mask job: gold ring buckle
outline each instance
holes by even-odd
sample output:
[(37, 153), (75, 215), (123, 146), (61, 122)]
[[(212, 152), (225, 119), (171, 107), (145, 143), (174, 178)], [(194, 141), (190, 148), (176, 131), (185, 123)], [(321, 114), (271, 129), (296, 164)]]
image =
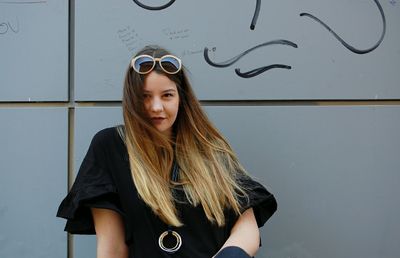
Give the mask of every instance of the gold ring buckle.
[[(159, 240), (159, 247), (164, 251), (168, 253), (174, 253), (179, 250), (182, 244), (182, 240), (180, 235), (176, 232), (171, 230), (167, 230), (160, 235)], [(170, 248), (165, 246), (164, 243), (164, 239), (167, 235), (171, 235), (175, 237), (176, 242), (175, 246), (174, 246)]]

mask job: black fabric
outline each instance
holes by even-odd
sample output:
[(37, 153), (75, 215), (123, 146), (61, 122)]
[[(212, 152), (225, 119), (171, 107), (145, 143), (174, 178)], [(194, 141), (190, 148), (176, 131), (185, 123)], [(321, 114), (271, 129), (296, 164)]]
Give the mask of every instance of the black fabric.
[[(73, 234), (95, 234), (92, 216), (89, 207), (112, 209), (121, 215), (125, 224), (126, 242), (129, 247), (129, 257), (140, 258), (182, 257), (201, 258), (208, 258), (216, 254), (229, 236), (230, 232), (238, 217), (232, 210), (226, 210), (226, 225), (222, 228), (210, 223), (201, 207), (194, 207), (187, 203), (178, 201), (176, 205), (184, 226), (172, 229), (180, 234), (182, 238), (182, 247), (172, 255), (167, 254), (158, 247), (158, 237), (168, 228), (139, 197), (131, 176), (127, 151), (123, 142), (115, 128), (108, 128), (100, 131), (94, 136), (70, 192), (61, 203), (58, 210), (57, 216), (67, 219), (65, 230)], [(244, 207), (243, 211), (252, 206), (259, 228), (267, 221), (277, 209), (277, 205), (274, 196), (267, 191), (263, 186), (249, 177), (243, 177), (238, 181), (244, 186), (249, 196), (248, 200), (244, 197), (241, 201)]]
[(216, 258), (251, 258), (244, 250), (239, 247), (235, 246), (229, 246), (224, 248), (220, 251), (218, 253), (215, 257)]

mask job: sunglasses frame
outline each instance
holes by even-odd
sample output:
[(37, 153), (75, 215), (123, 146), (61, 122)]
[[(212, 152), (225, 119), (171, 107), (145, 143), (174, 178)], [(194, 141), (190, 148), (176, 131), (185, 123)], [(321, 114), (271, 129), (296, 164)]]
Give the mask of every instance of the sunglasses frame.
[[(173, 55), (165, 55), (161, 57), (157, 58), (154, 57), (149, 55), (144, 54), (142, 55), (137, 56), (131, 60), (131, 65), (135, 72), (136, 72), (140, 74), (147, 74), (151, 72), (154, 68), (156, 64), (157, 60), (159, 65), (163, 71), (169, 74), (175, 74), (179, 72), (182, 68), (182, 64), (181, 60), (177, 57)], [(135, 62), (140, 58), (142, 58), (145, 57), (152, 59), (150, 60), (153, 60), (153, 64), (150, 70), (145, 72), (144, 72), (137, 70), (135, 66)], [(162, 65), (162, 59), (169, 57), (176, 59), (178, 61), (179, 67), (177, 67), (177, 71), (175, 72), (171, 72), (166, 70)], [(173, 63), (171, 64), (175, 66)]]

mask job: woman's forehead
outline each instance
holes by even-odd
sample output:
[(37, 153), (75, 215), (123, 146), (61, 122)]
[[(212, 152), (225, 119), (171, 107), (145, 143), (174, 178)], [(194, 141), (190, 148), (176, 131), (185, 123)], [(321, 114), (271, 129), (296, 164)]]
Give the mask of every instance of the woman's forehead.
[(146, 92), (163, 92), (171, 90), (176, 91), (177, 89), (176, 83), (168, 78), (166, 75), (154, 72), (152, 72), (146, 76), (144, 81), (143, 90)]

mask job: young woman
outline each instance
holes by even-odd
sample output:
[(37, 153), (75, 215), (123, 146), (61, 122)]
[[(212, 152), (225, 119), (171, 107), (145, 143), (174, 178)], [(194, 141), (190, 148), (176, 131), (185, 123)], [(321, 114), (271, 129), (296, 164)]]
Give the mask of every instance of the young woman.
[(69, 193), (60, 205), (57, 216), (67, 218), (66, 231), (77, 234), (97, 234), (97, 258), (146, 258), (177, 257), (181, 258), (244, 257), (254, 256), (260, 245), (259, 229), (277, 209), (275, 197), (246, 173), (228, 143), (207, 118), (193, 92), (180, 59), (158, 46), (148, 46), (139, 52), (132, 60), (125, 77), (122, 106), (125, 125), (101, 130), (93, 138), (73, 186)]

